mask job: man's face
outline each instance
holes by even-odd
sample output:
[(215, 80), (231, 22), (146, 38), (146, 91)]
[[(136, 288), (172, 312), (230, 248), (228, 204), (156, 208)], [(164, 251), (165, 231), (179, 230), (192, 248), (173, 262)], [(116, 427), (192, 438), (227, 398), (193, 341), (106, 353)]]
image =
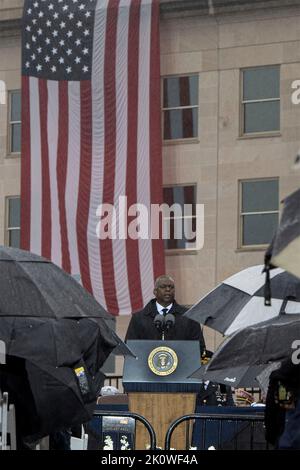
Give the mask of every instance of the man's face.
[(154, 290), (154, 294), (158, 303), (164, 306), (168, 306), (170, 304), (174, 301), (175, 293), (175, 286), (173, 281), (167, 278), (162, 278), (159, 283), (157, 287)]

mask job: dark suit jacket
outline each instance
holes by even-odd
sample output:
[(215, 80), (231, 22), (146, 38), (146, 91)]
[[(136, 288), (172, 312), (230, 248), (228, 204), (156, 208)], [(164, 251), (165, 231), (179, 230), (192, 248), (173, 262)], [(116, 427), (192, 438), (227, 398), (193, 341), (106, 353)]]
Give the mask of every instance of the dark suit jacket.
[[(206, 389), (203, 383), (200, 386), (200, 390), (197, 396), (196, 406), (205, 406), (203, 405), (214, 406), (222, 405), (225, 406), (234, 406), (234, 402), (232, 396), (231, 387), (211, 382), (209, 382)], [(221, 401), (221, 397), (220, 394), (223, 394), (225, 401)]]
[(279, 439), (283, 432), (285, 427), (286, 411), (278, 402), (278, 393), (279, 381), (290, 391), (293, 392), (294, 396), (300, 398), (300, 364), (293, 364), (290, 358), (284, 361), (283, 361), (279, 369), (274, 370), (271, 374), (269, 380), (269, 385), (266, 398), (265, 417), (266, 440), (277, 447)]
[[(162, 333), (154, 326), (154, 318), (158, 313), (156, 307), (156, 299), (152, 299), (144, 308), (144, 309), (132, 315), (132, 317), (127, 331), (125, 341), (130, 340), (146, 339), (151, 340), (162, 340)], [(174, 301), (172, 307), (168, 313), (172, 313), (175, 317), (175, 325), (170, 330), (165, 333), (165, 340), (198, 340), (200, 343), (201, 355), (205, 349), (205, 344), (202, 332), (199, 323), (198, 323), (182, 315), (187, 311), (187, 308), (181, 306)]]

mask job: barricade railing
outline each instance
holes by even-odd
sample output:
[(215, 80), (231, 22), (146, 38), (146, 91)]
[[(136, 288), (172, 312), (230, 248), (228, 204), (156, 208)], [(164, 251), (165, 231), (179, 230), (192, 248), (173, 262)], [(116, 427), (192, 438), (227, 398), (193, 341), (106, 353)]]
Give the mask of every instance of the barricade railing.
[(122, 378), (124, 378), (120, 375), (107, 375), (104, 383), (106, 385), (113, 386), (120, 390), (124, 389), (123, 388), (122, 383)]
[[(165, 439), (165, 450), (170, 450), (172, 435), (177, 426), (185, 422), (189, 424), (186, 427), (186, 451), (192, 448), (200, 450), (208, 449), (211, 446), (216, 449), (225, 449), (236, 450), (240, 449), (239, 437), (243, 436), (242, 449), (253, 450), (258, 446), (260, 450), (268, 450), (269, 446), (264, 437), (264, 412), (259, 412), (252, 414), (227, 414), (219, 413), (211, 414), (207, 413), (196, 413), (182, 416), (171, 423), (168, 429)], [(208, 439), (208, 427), (213, 423), (215, 423), (209, 434), (210, 435)], [(259, 426), (260, 425), (259, 433), (260, 435), (258, 439), (255, 435)], [(200, 424), (200, 429), (196, 430), (197, 420)], [(232, 438), (228, 446), (228, 439), (231, 432)], [(227, 444), (224, 443), (224, 438), (227, 439)], [(191, 435), (191, 429), (193, 429), (193, 433)]]
[[(119, 417), (123, 419), (126, 418), (131, 418), (135, 420), (135, 422), (138, 421), (144, 425), (147, 430), (149, 434), (150, 442), (150, 450), (155, 450), (156, 448), (156, 435), (154, 430), (152, 426), (148, 420), (144, 417), (143, 416), (136, 413), (131, 412), (119, 411), (110, 412), (110, 411), (95, 410), (93, 414), (94, 417), (99, 417), (103, 422), (103, 417)], [(119, 434), (123, 434), (121, 433), (119, 432)]]
[(6, 450), (7, 448), (7, 432), (8, 412), (8, 393), (4, 391), (3, 396), (0, 391), (0, 450)]

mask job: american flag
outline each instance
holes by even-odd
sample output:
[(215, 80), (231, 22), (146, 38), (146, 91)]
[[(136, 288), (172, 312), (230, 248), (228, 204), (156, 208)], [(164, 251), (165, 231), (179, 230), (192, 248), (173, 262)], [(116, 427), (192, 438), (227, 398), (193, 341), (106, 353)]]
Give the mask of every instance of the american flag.
[(112, 314), (127, 314), (137, 311), (151, 298), (154, 278), (164, 272), (163, 240), (130, 239), (100, 240), (95, 233), (99, 219), (96, 213), (100, 203), (113, 204), (118, 212), (119, 196), (127, 196), (128, 207), (139, 202), (150, 208), (150, 203), (161, 204), (162, 198), (160, 104), (159, 0), (25, 0), (24, 6), (22, 40), (22, 152), (21, 175), (21, 244), (23, 248), (50, 259), (65, 270), (80, 279), (85, 288)]

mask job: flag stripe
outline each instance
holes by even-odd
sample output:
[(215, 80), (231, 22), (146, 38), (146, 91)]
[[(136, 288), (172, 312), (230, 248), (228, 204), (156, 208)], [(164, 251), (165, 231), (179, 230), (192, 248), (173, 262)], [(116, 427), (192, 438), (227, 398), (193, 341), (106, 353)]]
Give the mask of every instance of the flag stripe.
[(31, 149), (30, 153), (31, 157), (31, 186), (30, 203), (31, 209), (30, 232), (30, 251), (40, 255), (41, 253), (41, 230), (42, 198), (42, 184), (41, 161), (41, 144), (40, 121), (39, 117), (40, 115), (40, 107), (38, 87), (38, 79), (31, 76), (30, 81), (30, 135)]
[(89, 222), (88, 229), (88, 241), (89, 261), (93, 294), (98, 301), (107, 309), (102, 278), (105, 273), (102, 273), (102, 266), (100, 256), (100, 246), (98, 238), (95, 235), (98, 219), (96, 213), (98, 206), (102, 203), (103, 189), (103, 181), (104, 163), (103, 159), (104, 149), (104, 64), (105, 44), (106, 26), (107, 8), (108, 0), (98, 1), (95, 17), (93, 48), (94, 49), (92, 71), (92, 95), (93, 99), (92, 103), (93, 145), (92, 174)]
[[(104, 107), (105, 111), (104, 122), (105, 129), (104, 152), (103, 200), (103, 203), (113, 205), (114, 201), (115, 177), (116, 141), (116, 86), (115, 82), (116, 64), (116, 53), (117, 19), (116, 10), (118, 7), (119, 1), (110, 0), (107, 13), (107, 25), (105, 43), (104, 72)], [(113, 267), (113, 256), (112, 241), (110, 237), (100, 241), (100, 248), (102, 268), (102, 273), (109, 273), (109, 275), (104, 275), (103, 279), (104, 293), (108, 310), (113, 314), (117, 314), (119, 310), (116, 293), (115, 278)]]
[[(129, 10), (130, 0), (120, 0), (119, 9), (117, 31), (116, 60), (116, 156), (115, 179), (115, 191), (114, 202), (117, 213), (123, 216), (125, 215), (122, 207), (119, 203), (119, 198), (123, 196), (123, 202), (126, 192), (126, 180), (124, 175), (126, 175), (127, 155), (127, 140), (128, 118), (127, 111), (128, 101), (127, 96), (128, 78), (127, 73), (128, 65), (127, 61), (128, 57), (128, 30)], [(120, 237), (113, 240), (113, 254), (115, 281), (118, 305), (127, 305), (127, 314), (131, 313), (131, 302), (129, 292), (129, 288), (126, 262), (120, 262), (120, 260), (126, 260), (126, 244), (124, 230), (118, 223), (117, 226)], [(125, 313), (123, 309), (122, 313)]]
[(51, 258), (56, 265), (61, 266), (61, 237), (59, 219), (59, 213), (57, 179), (57, 150), (59, 119), (58, 87), (58, 83), (55, 81), (48, 81), (47, 85), (48, 91), (48, 101), (47, 124), (48, 139), (50, 144), (49, 147), (49, 173), (51, 193), (50, 195), (51, 199)]
[(42, 232), (41, 237), (42, 241), (41, 250), (42, 256), (51, 259), (51, 206), (50, 183), (49, 158), (48, 145), (47, 123), (48, 103), (48, 96), (47, 81), (43, 79), (39, 79), (39, 89), (40, 111), (40, 120), (41, 142), (41, 158), (42, 180), (42, 207), (41, 228)]
[(76, 224), (77, 210), (78, 193), (80, 173), (80, 142), (81, 138), (80, 117), (80, 101), (77, 96), (80, 96), (80, 83), (71, 81), (68, 84), (68, 113), (69, 117), (67, 134), (68, 138), (67, 151), (67, 169), (66, 182), (65, 199), (66, 217), (68, 240), (70, 259), (70, 273), (79, 277), (80, 273), (78, 253), (77, 230)]
[(65, 197), (66, 185), (67, 164), (68, 148), (68, 128), (69, 124), (68, 105), (68, 83), (62, 80), (59, 84), (59, 109), (60, 111), (58, 121), (59, 137), (58, 135), (57, 172), (58, 193), (59, 205), (61, 241), (62, 265), (64, 271), (71, 272), (71, 268), (70, 259), (68, 239), (66, 213)]
[[(163, 200), (162, 189), (162, 162), (161, 153), (162, 149), (161, 134), (161, 117), (160, 110), (161, 106), (160, 99), (160, 64), (159, 35), (159, 0), (153, 0), (152, 5), (151, 34), (151, 41), (150, 74), (149, 78), (150, 82), (150, 92), (149, 96), (150, 106), (150, 119), (149, 123), (150, 135), (150, 154), (151, 162), (150, 169), (151, 195), (151, 204), (161, 204)], [(152, 245), (153, 263), (154, 279), (165, 272), (165, 268), (164, 247), (161, 235), (158, 239), (152, 239)]]
[[(141, 5), (140, 26), (139, 68), (138, 75), (139, 79), (138, 88), (139, 92), (138, 111), (138, 136), (137, 140), (138, 146), (137, 179), (137, 197), (138, 201), (148, 208), (148, 233), (149, 235), (150, 223), (151, 197), (149, 176), (150, 172), (150, 158), (149, 125), (150, 103), (150, 82), (149, 78), (150, 72), (150, 64), (151, 44), (150, 40), (151, 30), (151, 3), (147, 0), (143, 0)], [(138, 239), (139, 249), (139, 262), (141, 277), (141, 287), (143, 295), (142, 302), (144, 304), (151, 298), (153, 290), (153, 275), (152, 248), (150, 239)]]
[[(138, 106), (139, 90), (138, 86), (139, 34), (140, 8), (140, 0), (131, 3), (129, 18), (128, 58), (128, 137), (127, 150), (129, 158), (127, 160), (126, 183), (126, 192), (128, 200), (128, 207), (137, 203), (137, 138), (138, 116)], [(142, 299), (138, 245), (137, 241), (128, 236), (126, 243), (126, 250), (129, 290), (132, 309), (134, 311), (138, 309), (142, 303)], [(128, 216), (128, 224), (132, 219)]]
[(83, 284), (88, 291), (92, 293), (92, 288), (88, 260), (88, 255), (87, 232), (90, 196), (91, 174), (92, 127), (91, 126), (92, 122), (91, 93), (91, 85), (90, 81), (81, 81), (80, 86), (80, 100), (81, 112), (80, 131), (81, 135), (80, 148), (80, 172), (78, 196), (77, 209), (77, 216), (76, 220), (78, 248), (80, 270)]
[(30, 248), (30, 228), (31, 206), (30, 202), (31, 178), (30, 149), (30, 109), (29, 86), (29, 77), (22, 76), (22, 127), (21, 172), (21, 229), (21, 246), (28, 251)]

